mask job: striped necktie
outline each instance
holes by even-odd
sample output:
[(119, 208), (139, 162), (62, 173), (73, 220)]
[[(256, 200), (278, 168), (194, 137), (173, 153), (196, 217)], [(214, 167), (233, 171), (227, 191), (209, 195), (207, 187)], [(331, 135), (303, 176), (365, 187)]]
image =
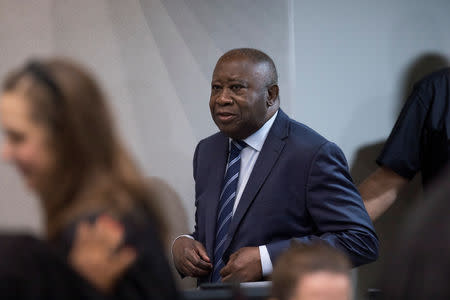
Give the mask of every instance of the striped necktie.
[(225, 242), (228, 237), (228, 232), (233, 214), (233, 208), (236, 196), (239, 175), (241, 162), (240, 157), (241, 150), (248, 146), (244, 141), (232, 140), (230, 144), (230, 150), (226, 172), (223, 180), (222, 189), (219, 202), (216, 225), (216, 232), (214, 252), (214, 265), (211, 282), (216, 282), (220, 281), (220, 270), (225, 266), (222, 258), (224, 251)]

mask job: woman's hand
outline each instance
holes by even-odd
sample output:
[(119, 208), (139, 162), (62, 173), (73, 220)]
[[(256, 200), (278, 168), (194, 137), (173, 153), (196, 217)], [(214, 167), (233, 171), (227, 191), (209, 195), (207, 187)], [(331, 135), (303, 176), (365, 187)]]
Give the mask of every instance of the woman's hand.
[(78, 225), (72, 248), (69, 257), (69, 261), (73, 268), (98, 289), (104, 292), (109, 292), (120, 277), (135, 260), (137, 255), (134, 249), (127, 247), (121, 247), (124, 236), (124, 229), (122, 225), (111, 217), (104, 214), (98, 218), (94, 224), (86, 222), (82, 222)]

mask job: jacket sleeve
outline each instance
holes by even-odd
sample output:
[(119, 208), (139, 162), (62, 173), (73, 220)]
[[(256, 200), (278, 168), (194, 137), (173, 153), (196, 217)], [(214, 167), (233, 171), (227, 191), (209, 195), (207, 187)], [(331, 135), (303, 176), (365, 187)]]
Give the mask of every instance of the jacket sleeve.
[(318, 240), (325, 242), (347, 254), (354, 267), (374, 261), (378, 258), (378, 239), (369, 216), (366, 211), (360, 195), (352, 181), (344, 154), (334, 143), (326, 142), (320, 147), (311, 163), (307, 182), (305, 199), (307, 209), (314, 224), (315, 231), (312, 235), (293, 237), (288, 240), (279, 241), (266, 245), (272, 262), (295, 240), (301, 243), (310, 243)]

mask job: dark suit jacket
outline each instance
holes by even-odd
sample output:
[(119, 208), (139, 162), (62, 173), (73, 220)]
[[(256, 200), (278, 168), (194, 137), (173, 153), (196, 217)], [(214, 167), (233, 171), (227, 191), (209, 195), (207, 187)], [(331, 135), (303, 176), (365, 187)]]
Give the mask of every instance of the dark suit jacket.
[[(310, 128), (291, 119), (280, 109), (268, 135), (243, 193), (231, 223), (229, 237), (226, 243), (224, 258), (226, 262), (230, 255), (242, 247), (266, 245), (273, 264), (283, 250), (288, 247), (293, 239), (306, 243), (316, 240), (322, 240), (347, 253), (354, 266), (374, 261), (378, 255), (378, 240), (361, 198), (350, 177), (346, 160), (343, 153), (335, 144), (328, 141)], [(196, 198), (195, 228), (193, 237), (205, 246), (208, 254), (212, 258), (213, 252), (218, 201), (228, 155), (228, 139), (223, 133), (219, 132), (201, 141), (197, 146), (193, 160)]]

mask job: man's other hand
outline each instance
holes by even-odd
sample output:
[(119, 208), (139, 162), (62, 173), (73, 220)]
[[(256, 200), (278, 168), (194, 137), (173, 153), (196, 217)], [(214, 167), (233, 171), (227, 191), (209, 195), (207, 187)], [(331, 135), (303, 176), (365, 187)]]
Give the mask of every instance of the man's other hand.
[(262, 276), (262, 268), (260, 256), (259, 247), (245, 247), (240, 249), (231, 255), (227, 264), (220, 272), (223, 282), (242, 282), (257, 281), (261, 280)]
[(199, 242), (195, 240), (191, 239), (187, 237), (180, 237), (174, 242), (172, 250), (173, 255), (174, 263), (178, 271), (186, 276), (197, 277), (207, 276), (211, 272), (212, 268), (212, 264), (210, 258), (209, 258), (203, 245)]

